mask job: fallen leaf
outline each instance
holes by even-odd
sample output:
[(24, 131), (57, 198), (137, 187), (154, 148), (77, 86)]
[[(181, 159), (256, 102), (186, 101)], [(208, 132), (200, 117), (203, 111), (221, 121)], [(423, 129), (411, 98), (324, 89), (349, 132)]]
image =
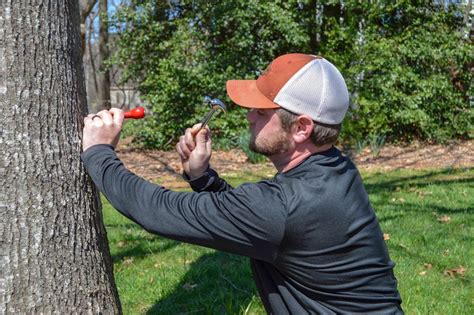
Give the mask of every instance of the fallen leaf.
[(124, 265), (129, 265), (133, 263), (133, 257), (131, 258), (125, 259), (123, 262)]
[(455, 268), (448, 269), (444, 270), (443, 274), (446, 276), (453, 277), (457, 275), (464, 277), (464, 275), (467, 270), (464, 266), (460, 265), (459, 267)]
[(444, 215), (441, 217), (437, 218), (438, 222), (443, 223), (449, 223), (451, 221), (451, 217), (447, 216), (448, 215)]
[(117, 243), (117, 247), (120, 248), (122, 248), (126, 246), (127, 243), (124, 241), (120, 241)]
[(384, 233), (383, 236), (384, 241), (386, 241), (390, 240), (390, 235), (388, 233)]
[(432, 264), (428, 263), (425, 263), (424, 266), (426, 269), (432, 269), (433, 265), (432, 267)]
[(184, 287), (182, 288), (188, 291), (190, 291), (197, 287), (198, 286), (197, 284), (193, 284), (188, 282), (189, 283), (185, 283), (182, 287)]
[(391, 201), (393, 202), (397, 202), (404, 203), (405, 201), (405, 199), (403, 198), (397, 198), (399, 199), (395, 198), (392, 198)]
[(419, 274), (419, 275), (424, 276), (427, 274), (427, 271), (421, 271)]
[(430, 195), (434, 194), (430, 191), (419, 191), (417, 192), (419, 196), (422, 196)]
[(409, 248), (405, 245), (401, 243), (400, 242), (399, 246), (404, 249), (405, 249), (405, 250)]
[(447, 216), (448, 215), (439, 216), (439, 214), (435, 212), (432, 212), (432, 215), (436, 217), (437, 221), (441, 223), (449, 223), (451, 221), (451, 217)]

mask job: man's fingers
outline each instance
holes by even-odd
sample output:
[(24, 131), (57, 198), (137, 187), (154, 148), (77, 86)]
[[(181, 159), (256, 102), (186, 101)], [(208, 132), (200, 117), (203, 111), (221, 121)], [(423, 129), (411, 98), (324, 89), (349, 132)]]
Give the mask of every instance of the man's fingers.
[(189, 156), (194, 148), (194, 145), (191, 149), (188, 145), (185, 140), (185, 136), (182, 136), (181, 135), (180, 140), (177, 145), (177, 148), (179, 145), (179, 148), (184, 155), (186, 155), (186, 157), (190, 157)]
[(176, 146), (176, 149), (182, 161), (187, 161), (189, 159), (189, 155), (183, 152), (182, 147), (181, 148), (180, 143), (179, 142)]
[[(84, 118), (84, 122), (92, 122), (94, 117), (99, 115), (93, 114), (89, 114), (85, 117)], [(99, 117), (100, 119), (100, 116)]]
[(206, 150), (207, 152), (211, 152), (212, 150), (212, 141), (210, 138), (206, 143)]
[(210, 131), (207, 127), (207, 126), (203, 129), (199, 130), (195, 137), (196, 145), (197, 145), (208, 142), (210, 137)]
[(118, 109), (113, 109), (111, 110), (103, 110), (95, 114), (89, 114), (84, 119), (83, 142), (83, 147), (84, 151), (91, 146), (98, 144), (109, 144), (116, 148), (120, 137), (121, 126), (122, 128), (123, 113)]
[(120, 126), (122, 126), (124, 118), (124, 114), (123, 110), (122, 110), (118, 108), (112, 108), (108, 111), (111, 113), (113, 120), (114, 123)]
[(100, 111), (96, 114), (88, 114), (84, 119), (84, 123), (90, 123), (94, 122), (98, 126), (115, 124), (121, 128), (121, 127), (123, 123), (124, 115), (122, 110), (118, 108), (112, 108), (109, 110), (104, 110)]
[(197, 133), (198, 133), (201, 128), (199, 127), (201, 127), (201, 123), (196, 123), (198, 124), (193, 125), (191, 129), (191, 131), (194, 137)]
[(113, 123), (113, 121), (111, 113), (110, 114), (109, 110), (101, 110), (103, 111), (99, 111), (96, 115), (100, 117), (102, 120), (104, 124), (109, 125)]
[(183, 138), (183, 142), (187, 145), (190, 150), (193, 150), (195, 147), (195, 143), (193, 130), (191, 128), (187, 128), (185, 132), (185, 134)]

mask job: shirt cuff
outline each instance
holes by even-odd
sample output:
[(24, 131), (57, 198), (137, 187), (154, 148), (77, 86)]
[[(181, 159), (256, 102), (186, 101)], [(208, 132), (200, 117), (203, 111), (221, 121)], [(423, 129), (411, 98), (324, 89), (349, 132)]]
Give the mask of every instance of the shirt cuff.
[(84, 162), (96, 153), (104, 150), (116, 152), (113, 146), (108, 144), (97, 144), (90, 147), (85, 151), (81, 154), (81, 158)]
[(194, 191), (205, 191), (209, 189), (216, 181), (219, 177), (217, 173), (217, 172), (210, 168), (208, 168), (203, 174), (197, 177), (191, 179), (184, 171), (182, 175), (182, 176), (185, 181), (189, 184)]

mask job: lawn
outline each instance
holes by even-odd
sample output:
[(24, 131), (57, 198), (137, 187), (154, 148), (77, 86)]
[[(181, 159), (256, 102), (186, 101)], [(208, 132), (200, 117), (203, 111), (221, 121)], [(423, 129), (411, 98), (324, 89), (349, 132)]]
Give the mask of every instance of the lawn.
[[(473, 232), (474, 208), (474, 168), (457, 169), (407, 170), (388, 172), (367, 172), (362, 174), (368, 192), (384, 232), (392, 260), (396, 262), (395, 274), (398, 280), (406, 314), (474, 314), (474, 292), (472, 271), (474, 259)], [(180, 243), (149, 234), (114, 210), (104, 198), (103, 203), (104, 218), (114, 263), (115, 276), (123, 308), (125, 314), (265, 314), (252, 280), (248, 259), (192, 245)], [(225, 174), (225, 178), (234, 185), (248, 181), (255, 181), (269, 176), (269, 169), (263, 169), (258, 172)]]

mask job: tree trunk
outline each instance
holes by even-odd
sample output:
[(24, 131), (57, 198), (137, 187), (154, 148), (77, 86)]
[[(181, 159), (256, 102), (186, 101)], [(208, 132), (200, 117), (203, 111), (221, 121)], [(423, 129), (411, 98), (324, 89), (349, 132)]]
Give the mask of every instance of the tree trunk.
[(84, 77), (81, 58), (79, 26), (79, 9), (77, 0), (2, 0), (0, 7), (0, 97), (0, 146), (2, 150), (0, 161), (0, 314), (69, 314), (73, 313), (104, 314), (122, 313), (113, 277), (112, 264), (102, 219), (98, 194), (80, 161), (82, 126), (86, 108)]
[(472, 10), (473, 10), (472, 4), (472, 0), (468, 0), (466, 3), (465, 11), (463, 19), (463, 24), (466, 29), (465, 33), (465, 37), (469, 40), (473, 40), (474, 34), (474, 18)]
[(98, 88), (97, 101), (98, 109), (110, 109), (111, 105), (110, 92), (110, 73), (105, 63), (105, 62), (109, 56), (108, 41), (108, 11), (107, 13), (108, 5), (107, 0), (99, 0), (99, 73), (97, 74), (98, 84)]

